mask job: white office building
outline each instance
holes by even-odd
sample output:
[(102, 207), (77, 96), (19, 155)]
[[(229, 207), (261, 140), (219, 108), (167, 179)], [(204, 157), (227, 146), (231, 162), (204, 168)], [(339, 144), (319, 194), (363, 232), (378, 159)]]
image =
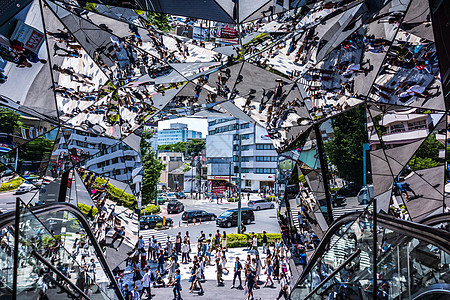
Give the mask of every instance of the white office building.
[(86, 153), (91, 158), (81, 162), (80, 167), (90, 170), (102, 176), (112, 178), (119, 181), (131, 181), (133, 169), (143, 166), (140, 157), (136, 151), (123, 142), (109, 138), (97, 136), (83, 131), (73, 130), (67, 130), (68, 136), (64, 134), (67, 138), (62, 137), (56, 150), (52, 154), (53, 158), (60, 156), (62, 152), (67, 155), (72, 149), (79, 153)]
[(244, 121), (234, 118), (226, 118), (222, 119), (208, 119), (208, 134), (206, 138), (206, 153), (207, 161), (208, 179), (211, 183), (210, 186), (220, 186), (220, 182), (224, 183), (228, 182), (235, 184), (239, 174), (238, 164), (239, 152), (239, 136), (241, 136), (241, 155), (242, 189), (245, 191), (255, 191), (262, 190), (267, 187), (272, 188), (275, 181), (278, 156), (269, 137), (267, 132), (263, 127)]

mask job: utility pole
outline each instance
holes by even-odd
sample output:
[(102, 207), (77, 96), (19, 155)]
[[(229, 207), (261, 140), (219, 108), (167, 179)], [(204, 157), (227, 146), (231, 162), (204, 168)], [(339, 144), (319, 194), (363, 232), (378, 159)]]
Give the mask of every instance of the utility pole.
[(241, 189), (242, 185), (241, 181), (242, 176), (241, 159), (241, 149), (242, 139), (240, 135), (238, 133), (238, 162), (239, 176), (238, 180), (239, 184), (238, 191), (239, 192), (238, 199), (238, 233), (241, 233)]

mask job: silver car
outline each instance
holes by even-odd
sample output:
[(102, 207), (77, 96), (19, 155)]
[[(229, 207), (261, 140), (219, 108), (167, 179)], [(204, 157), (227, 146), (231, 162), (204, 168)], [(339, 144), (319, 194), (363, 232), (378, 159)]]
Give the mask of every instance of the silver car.
[(275, 208), (275, 203), (269, 200), (265, 199), (261, 199), (257, 200), (252, 200), (248, 202), (248, 207), (249, 207), (254, 210), (268, 209), (272, 209)]

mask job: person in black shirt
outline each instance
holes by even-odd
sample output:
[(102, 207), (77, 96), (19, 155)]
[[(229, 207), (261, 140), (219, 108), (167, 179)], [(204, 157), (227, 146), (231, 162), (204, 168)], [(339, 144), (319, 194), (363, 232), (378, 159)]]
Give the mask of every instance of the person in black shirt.
[(252, 299), (253, 299), (253, 288), (255, 287), (256, 283), (256, 278), (250, 268), (247, 269), (246, 280), (247, 287), (248, 289), (247, 300)]
[(266, 235), (266, 231), (263, 231), (262, 244), (263, 250), (263, 254), (265, 254), (267, 249), (266, 247), (267, 247), (268, 240)]
[(239, 257), (236, 257), (235, 265), (234, 270), (234, 274), (232, 287), (230, 288), (234, 288), (235, 286), (235, 282), (237, 276), (239, 279), (239, 287), (237, 288), (242, 288), (242, 282), (241, 277), (242, 265), (239, 260)]

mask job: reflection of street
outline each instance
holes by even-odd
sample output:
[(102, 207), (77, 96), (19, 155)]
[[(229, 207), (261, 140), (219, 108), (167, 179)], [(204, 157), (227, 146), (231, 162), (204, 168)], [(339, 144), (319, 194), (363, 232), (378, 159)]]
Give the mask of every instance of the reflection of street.
[(0, 195), (0, 211), (5, 212), (15, 210), (16, 200), (18, 196), (23, 202), (28, 203), (35, 195), (38, 191), (39, 190), (33, 190), (33, 191), (22, 194), (15, 194), (14, 195), (15, 191), (1, 192)]
[[(144, 240), (147, 241), (149, 237), (157, 232), (163, 232), (171, 237), (175, 237), (179, 231), (183, 234), (188, 231), (194, 241), (199, 237), (202, 230), (208, 235), (210, 233), (214, 234), (218, 228), (222, 234), (223, 230), (228, 234), (233, 233), (237, 233), (237, 227), (226, 228), (222, 227), (217, 227), (215, 221), (204, 221), (201, 225), (197, 223), (194, 227), (192, 223), (186, 226), (186, 222), (182, 222), (181, 219), (182, 213), (176, 214), (167, 214), (167, 203), (166, 205), (161, 206), (162, 210), (161, 216), (165, 216), (172, 219), (174, 222), (174, 228), (165, 230), (141, 230), (140, 233), (144, 236)], [(279, 228), (276, 216), (276, 209), (266, 209), (268, 210), (255, 211), (255, 221), (248, 225), (246, 225), (247, 233), (255, 232), (260, 233), (264, 230), (270, 233), (279, 233)], [(187, 199), (183, 200), (179, 200), (185, 205), (185, 211), (194, 210), (204, 210), (209, 213), (214, 213), (217, 217), (227, 210), (237, 208), (238, 203), (228, 203), (216, 204), (216, 202), (209, 202), (209, 200), (196, 200)], [(248, 202), (246, 199), (242, 201), (242, 207), (247, 207)], [(251, 195), (251, 200), (260, 198), (255, 195)], [(182, 227), (178, 227), (180, 223)], [(167, 241), (161, 241), (165, 243)]]
[(346, 200), (344, 205), (340, 206), (332, 207), (333, 215), (334, 219), (336, 219), (341, 216), (347, 213), (355, 211), (362, 211), (365, 207), (365, 205), (362, 205), (358, 203), (357, 197), (346, 197)]

